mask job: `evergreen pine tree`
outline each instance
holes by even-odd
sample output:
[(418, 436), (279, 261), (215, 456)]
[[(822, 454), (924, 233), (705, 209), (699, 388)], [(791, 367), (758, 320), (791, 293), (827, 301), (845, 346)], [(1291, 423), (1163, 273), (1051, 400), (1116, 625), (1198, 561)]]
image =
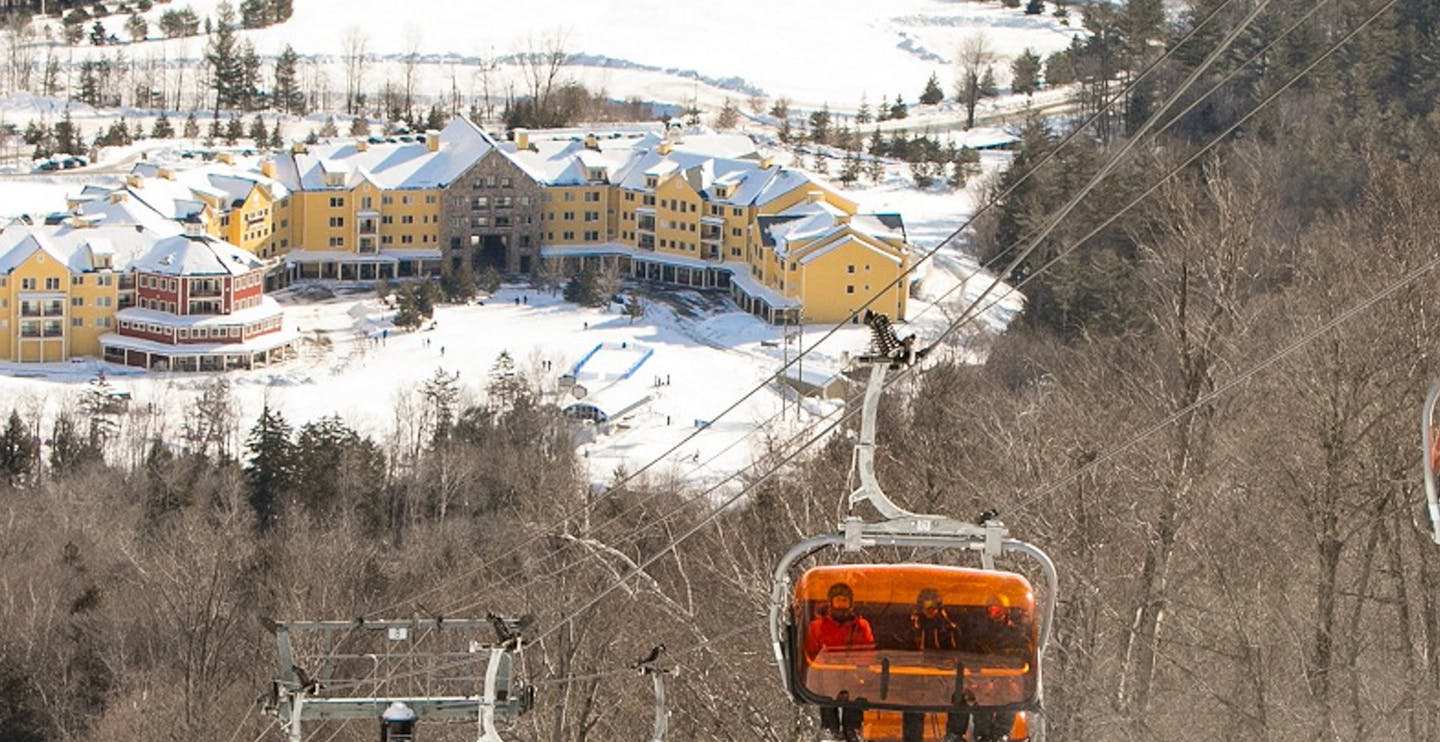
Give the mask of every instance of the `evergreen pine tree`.
[(183, 126), (182, 136), (191, 139), (199, 138), (200, 131), (197, 119), (194, 111), (190, 111), (187, 116)]
[(441, 131), (448, 122), (448, 117), (444, 108), (437, 103), (431, 105), (427, 113), (423, 126), (425, 130)]
[(277, 118), (275, 125), (272, 131), (272, 136), (270, 142), (270, 146), (275, 149), (281, 149), (286, 146), (286, 142), (284, 138), (281, 125), (281, 121)]
[(227, 122), (224, 133), (224, 138), (227, 144), (232, 145), (236, 144), (240, 138), (244, 135), (244, 128), (239, 116), (230, 116)]
[(235, 29), (235, 11), (227, 0), (221, 0), (217, 8), (217, 23), (204, 52), (204, 58), (211, 71), (212, 86), (215, 93), (215, 108), (235, 108), (240, 101), (243, 72)]
[(248, 29), (262, 28), (271, 22), (271, 10), (269, 0), (242, 0), (240, 4), (240, 15), (242, 27)]
[(980, 97), (995, 97), (998, 93), (998, 86), (992, 66), (987, 66), (980, 80)]
[(293, 15), (293, 0), (271, 0), (271, 12), (272, 22), (279, 23), (286, 21)]
[(878, 156), (872, 155), (866, 163), (866, 175), (872, 184), (879, 184), (884, 179), (885, 171), (883, 160)]
[(134, 42), (144, 41), (148, 35), (149, 25), (145, 18), (137, 13), (132, 12), (125, 22), (125, 28), (126, 32)]
[(56, 152), (68, 154), (79, 154), (82, 148), (78, 134), (78, 130), (71, 118), (68, 107), (62, 115), (62, 119), (54, 125), (54, 140)]
[(477, 287), (479, 291), (489, 294), (492, 294), (501, 287), (502, 279), (501, 275), (494, 265), (487, 265), (477, 278)]
[(1051, 55), (1046, 59), (1044, 69), (1044, 80), (1046, 85), (1051, 87), (1065, 85), (1075, 82), (1076, 78), (1072, 61), (1074, 57), (1069, 50), (1061, 50)]
[(424, 412), (432, 445), (438, 444), (448, 439), (453, 427), (459, 407), (461, 391), (458, 372), (447, 372), (442, 368), (437, 367), (431, 377), (421, 384), (420, 396), (424, 403)]
[(40, 442), (25, 425), (18, 412), (12, 409), (3, 433), (0, 433), (0, 477), (4, 477), (6, 484), (11, 487), (20, 487), (27, 483), (33, 475), (39, 452)]
[(1017, 94), (1031, 95), (1038, 89), (1041, 66), (1041, 58), (1031, 50), (1027, 48), (1013, 60), (1011, 65), (1012, 81), (1012, 91)]
[(261, 61), (252, 43), (247, 38), (239, 46), (238, 69), (239, 73), (235, 95), (235, 107), (247, 111), (256, 109), (261, 79)]
[(599, 306), (608, 301), (609, 297), (605, 295), (600, 285), (600, 278), (594, 270), (587, 268), (574, 275), (566, 284), (563, 291), (563, 296), (566, 301), (576, 304), (587, 306)]
[(363, 116), (358, 116), (351, 120), (348, 135), (354, 137), (364, 137), (369, 136), (371, 130), (367, 119)]
[(821, 110), (812, 112), (809, 118), (812, 142), (822, 145), (830, 144), (831, 126), (831, 115), (827, 102)]
[(333, 138), (339, 136), (337, 124), (333, 116), (328, 116), (319, 131), (320, 138)]
[(907, 118), (908, 114), (907, 107), (903, 100), (902, 96), (897, 94), (895, 101), (889, 108), (889, 119), (902, 119)]
[(517, 371), (513, 359), (507, 350), (502, 350), (491, 369), (486, 389), (491, 408), (498, 411), (507, 411), (512, 409), (523, 399), (529, 396), (529, 391), (524, 381)]
[(872, 116), (870, 108), (865, 93), (862, 94), (855, 118), (855, 122), (858, 128), (858, 126), (870, 123)]
[(924, 105), (932, 105), (940, 103), (945, 97), (938, 78), (938, 74), (932, 73), (922, 93), (919, 98), (919, 102)]
[(323, 515), (333, 514), (346, 506), (347, 501), (362, 503), (378, 496), (385, 477), (384, 455), (369, 439), (363, 438), (337, 416), (326, 416), (302, 426), (295, 436), (293, 485), (292, 490), (306, 510)]
[(840, 181), (847, 186), (855, 184), (859, 179), (861, 175), (862, 165), (859, 155), (852, 151), (847, 151), (844, 159), (839, 177)]
[(247, 442), (248, 459), (243, 469), (247, 486), (248, 498), (261, 530), (267, 530), (277, 524), (294, 479), (295, 465), (295, 450), (290, 426), (281, 413), (266, 404), (256, 424), (250, 432)]
[(218, 113), (213, 113), (207, 133), (207, 140), (211, 142), (218, 140), (223, 136), (223, 130)]
[(726, 97), (721, 109), (716, 118), (715, 124), (716, 130), (732, 130), (738, 126), (740, 119), (740, 113), (738, 108), (734, 103), (731, 98)]
[(269, 133), (262, 116), (257, 114), (252, 123), (247, 136), (255, 143), (256, 148), (263, 148), (269, 143)]
[(103, 462), (101, 450), (93, 445), (90, 437), (83, 433), (70, 413), (65, 411), (59, 415), (54, 422), (50, 439), (50, 452), (49, 463), (51, 471), (60, 477), (76, 472), (87, 466)]
[(287, 44), (275, 61), (273, 100), (276, 108), (287, 113), (304, 113), (303, 95), (298, 84), (298, 55), (291, 45)]

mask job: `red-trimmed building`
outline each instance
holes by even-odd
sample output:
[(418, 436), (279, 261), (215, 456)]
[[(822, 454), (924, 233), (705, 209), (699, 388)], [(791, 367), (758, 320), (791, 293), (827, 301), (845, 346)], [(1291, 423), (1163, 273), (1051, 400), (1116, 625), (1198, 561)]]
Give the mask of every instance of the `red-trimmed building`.
[(100, 338), (104, 359), (111, 362), (176, 371), (216, 371), (264, 365), (294, 356), (298, 333), (284, 326), (282, 308), (263, 293), (264, 264), (256, 256), (220, 239), (205, 234), (180, 234), (158, 240), (153, 247), (132, 264), (136, 296), (134, 305), (116, 312), (115, 331)]

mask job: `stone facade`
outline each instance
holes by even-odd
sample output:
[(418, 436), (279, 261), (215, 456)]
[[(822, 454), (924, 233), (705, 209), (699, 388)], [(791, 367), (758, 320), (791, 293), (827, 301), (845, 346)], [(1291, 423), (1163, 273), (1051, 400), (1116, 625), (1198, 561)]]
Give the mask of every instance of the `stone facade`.
[(502, 153), (493, 149), (442, 191), (440, 243), (448, 266), (457, 267), (466, 259), (477, 272), (491, 265), (503, 273), (529, 273), (538, 267), (545, 188)]

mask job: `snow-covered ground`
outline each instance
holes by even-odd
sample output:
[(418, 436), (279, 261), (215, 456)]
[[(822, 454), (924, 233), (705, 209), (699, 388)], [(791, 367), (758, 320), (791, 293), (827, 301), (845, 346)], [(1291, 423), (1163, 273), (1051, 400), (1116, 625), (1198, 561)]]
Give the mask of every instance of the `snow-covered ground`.
[[(273, 57), (288, 43), (303, 55), (322, 62), (338, 60), (356, 31), (364, 38), (366, 53), (378, 60), (368, 73), (375, 84), (394, 73), (382, 66), (415, 49), (423, 58), (421, 89), (436, 93), (449, 92), (453, 72), (458, 89), (470, 94), (480, 59), (502, 59), (493, 90), (506, 90), (504, 78), (518, 78), (516, 68), (502, 60), (559, 36), (566, 50), (578, 56), (572, 74), (620, 99), (636, 94), (646, 99), (682, 103), (696, 97), (704, 107), (717, 106), (724, 95), (740, 99), (752, 94), (791, 97), (801, 107), (853, 108), (865, 92), (872, 105), (900, 94), (913, 103), (930, 74), (937, 72), (948, 90), (959, 40), (981, 30), (997, 53), (995, 69), (999, 83), (1007, 85), (1009, 61), (1027, 47), (1043, 55), (1065, 48), (1080, 31), (1078, 14), (1065, 23), (1049, 14), (1029, 16), (996, 0), (791, 0), (780, 3), (758, 0), (680, 7), (667, 0), (633, 0), (623, 3), (599, 3), (588, 0), (552, 0), (540, 8), (519, 9), (490, 0), (449, 4), (434, 12), (408, 12), (385, 0), (296, 0), (293, 18), (277, 26), (244, 32), (262, 56)], [(123, 51), (134, 59), (198, 58), (205, 39), (159, 40), (158, 18), (164, 10), (189, 5), (202, 17), (214, 17), (218, 0), (177, 0), (145, 12), (153, 41), (126, 44)], [(101, 20), (112, 35), (127, 41), (124, 15), (115, 14)], [(326, 70), (331, 89), (341, 88), (339, 65)], [(114, 53), (114, 48), (80, 46), (76, 54)], [(58, 22), (49, 20), (49, 34), (58, 39)]]

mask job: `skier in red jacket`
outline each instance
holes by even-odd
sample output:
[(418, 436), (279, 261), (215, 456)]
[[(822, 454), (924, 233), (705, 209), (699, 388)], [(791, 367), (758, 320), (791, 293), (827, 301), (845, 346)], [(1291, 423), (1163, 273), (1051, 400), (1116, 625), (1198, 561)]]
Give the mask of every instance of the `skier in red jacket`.
[[(806, 637), (805, 655), (812, 660), (824, 650), (874, 649), (875, 642), (870, 623), (853, 611), (853, 591), (846, 583), (836, 583), (828, 589), (826, 610), (811, 621)], [(850, 742), (858, 741), (863, 714), (861, 709), (826, 706), (820, 708), (821, 729), (832, 739), (840, 738)]]

